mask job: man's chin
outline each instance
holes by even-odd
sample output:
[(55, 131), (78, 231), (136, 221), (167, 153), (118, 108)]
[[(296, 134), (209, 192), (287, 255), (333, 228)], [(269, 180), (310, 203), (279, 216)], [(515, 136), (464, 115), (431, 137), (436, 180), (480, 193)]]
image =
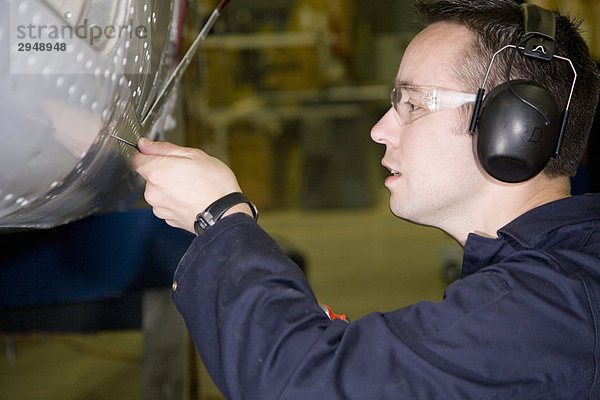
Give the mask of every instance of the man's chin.
[(405, 221), (413, 223), (418, 225), (431, 226), (436, 226), (429, 221), (424, 221), (427, 219), (423, 218), (423, 214), (420, 214), (414, 210), (409, 210), (404, 207), (398, 207), (398, 203), (393, 201), (390, 199), (389, 207), (392, 214), (397, 217)]

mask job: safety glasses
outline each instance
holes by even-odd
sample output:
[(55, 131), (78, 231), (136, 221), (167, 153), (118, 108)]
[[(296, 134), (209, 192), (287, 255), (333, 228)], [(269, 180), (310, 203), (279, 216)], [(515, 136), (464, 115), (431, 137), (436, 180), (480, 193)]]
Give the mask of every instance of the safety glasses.
[(399, 123), (403, 125), (407, 125), (420, 118), (430, 113), (457, 108), (465, 104), (475, 102), (476, 98), (476, 94), (466, 93), (434, 87), (422, 86), (397, 85), (392, 90), (390, 94), (390, 100), (398, 118)]

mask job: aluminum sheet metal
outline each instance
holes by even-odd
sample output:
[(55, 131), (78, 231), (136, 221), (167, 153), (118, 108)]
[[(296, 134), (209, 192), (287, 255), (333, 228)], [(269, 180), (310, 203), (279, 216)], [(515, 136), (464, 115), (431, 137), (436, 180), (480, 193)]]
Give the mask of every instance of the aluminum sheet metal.
[(0, 153), (0, 228), (48, 228), (67, 223), (94, 214), (126, 209), (139, 195), (143, 182), (131, 168), (129, 160), (135, 149), (110, 136), (114, 135), (134, 143), (141, 137), (162, 140), (171, 122), (170, 113), (173, 109), (174, 89), (168, 93), (159, 110), (154, 109), (150, 119), (148, 114), (176, 64), (175, 56), (181, 27), (180, 21), (182, 0), (0, 0)]

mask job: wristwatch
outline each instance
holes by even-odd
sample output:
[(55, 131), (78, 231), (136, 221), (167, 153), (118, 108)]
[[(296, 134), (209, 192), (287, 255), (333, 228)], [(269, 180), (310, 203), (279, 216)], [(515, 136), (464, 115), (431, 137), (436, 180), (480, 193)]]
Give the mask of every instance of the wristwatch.
[(198, 236), (211, 226), (221, 219), (224, 213), (232, 207), (238, 204), (245, 203), (249, 205), (255, 221), (258, 219), (258, 210), (250, 200), (241, 192), (233, 192), (217, 200), (210, 205), (202, 212), (197, 215), (194, 225), (196, 235)]

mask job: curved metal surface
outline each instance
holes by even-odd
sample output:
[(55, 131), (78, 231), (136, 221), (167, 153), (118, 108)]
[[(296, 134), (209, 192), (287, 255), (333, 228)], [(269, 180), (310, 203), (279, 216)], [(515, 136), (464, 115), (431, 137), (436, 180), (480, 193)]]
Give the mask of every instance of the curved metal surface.
[[(179, 28), (179, 7), (182, 0), (0, 0), (0, 106), (0, 228), (47, 228), (70, 222), (98, 212), (107, 212), (125, 208), (138, 197), (142, 182), (129, 165), (129, 159), (134, 149), (112, 138), (110, 134), (135, 142), (142, 136), (158, 139), (163, 138), (173, 103), (173, 96), (149, 123), (141, 124), (173, 66)], [(62, 51), (59, 46), (45, 51), (32, 50), (33, 44), (47, 43), (66, 43)], [(64, 37), (79, 27), (81, 35)], [(91, 35), (100, 31), (94, 27), (103, 28), (102, 35)], [(51, 36), (61, 29), (62, 37)], [(29, 52), (24, 46), (30, 43)]]

